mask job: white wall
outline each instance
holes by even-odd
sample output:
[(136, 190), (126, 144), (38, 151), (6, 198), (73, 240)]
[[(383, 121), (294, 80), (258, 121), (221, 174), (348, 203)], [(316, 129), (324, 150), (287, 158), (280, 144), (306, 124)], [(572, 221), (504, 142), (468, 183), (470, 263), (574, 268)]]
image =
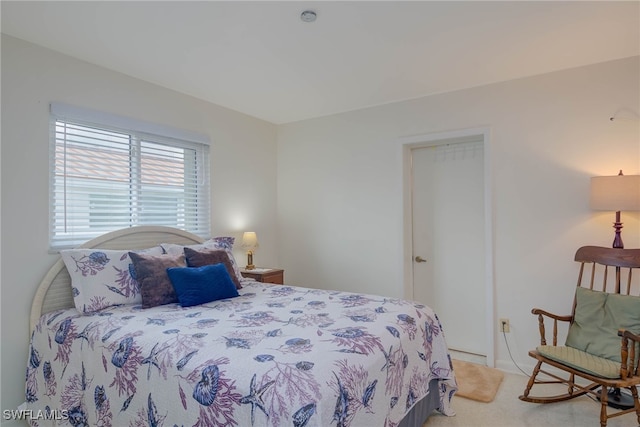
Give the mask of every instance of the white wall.
[[(494, 276), (496, 317), (510, 318), (512, 331), (508, 338), (517, 362), (530, 365), (527, 351), (537, 345), (537, 321), (529, 312), (534, 305), (561, 314), (569, 314), (577, 272), (572, 256), (581, 245), (612, 245), (614, 214), (589, 210), (589, 177), (597, 175), (615, 175), (620, 168), (627, 174), (640, 174), (640, 140), (639, 57), (635, 57), (575, 69), (479, 87), (289, 124), (278, 127), (278, 217), (281, 267), (286, 268), (288, 281), (314, 287), (348, 290), (403, 297), (403, 237), (402, 137), (472, 128), (491, 128), (490, 140), (494, 225)], [(640, 247), (639, 213), (623, 212), (625, 247)], [(496, 338), (496, 366), (514, 371), (501, 336)], [(637, 119), (610, 122), (609, 118), (622, 108), (631, 109)]]
[[(48, 192), (49, 102), (56, 101), (94, 109), (207, 134), (211, 137), (212, 213), (212, 234), (240, 237), (242, 231), (250, 229), (258, 233), (261, 245), (255, 256), (260, 265), (277, 265), (276, 209), (276, 128), (272, 124), (68, 57), (26, 42), (2, 35), (2, 155), (1, 172), (2, 194), (1, 231), (2, 235), (1, 308), (1, 409), (13, 409), (24, 400), (24, 375), (27, 357), (29, 313), (31, 300), (41, 279), (56, 259), (56, 255), (48, 254)], [(244, 255), (237, 251), (236, 256), (241, 265), (246, 262)]]

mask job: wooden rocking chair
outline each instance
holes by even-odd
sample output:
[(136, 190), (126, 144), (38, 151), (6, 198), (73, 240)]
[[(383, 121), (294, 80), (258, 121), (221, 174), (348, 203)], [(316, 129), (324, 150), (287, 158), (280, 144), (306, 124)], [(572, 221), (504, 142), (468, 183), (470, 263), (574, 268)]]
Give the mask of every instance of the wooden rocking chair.
[[(590, 393), (597, 397), (601, 404), (600, 425), (606, 427), (608, 419), (634, 412), (640, 425), (640, 405), (636, 386), (640, 384), (640, 298), (639, 294), (640, 264), (640, 249), (618, 249), (590, 246), (585, 246), (576, 251), (575, 260), (581, 263), (572, 314), (560, 316), (535, 308), (531, 312), (538, 317), (541, 342), (536, 349), (529, 352), (530, 356), (538, 360), (537, 364), (520, 399), (527, 402), (544, 403), (564, 401)], [(629, 389), (633, 400), (633, 407), (611, 413), (607, 412), (609, 390)], [(569, 387), (567, 393), (553, 396), (530, 396), (532, 387), (538, 384), (563, 384)], [(558, 344), (558, 322), (568, 322), (569, 328), (564, 346)], [(553, 328), (552, 344), (548, 345), (546, 338), (545, 318), (552, 320)], [(537, 380), (538, 373), (545, 374), (554, 380)], [(543, 363), (555, 368), (554, 373), (541, 369)], [(583, 278), (583, 273), (590, 263), (590, 273)], [(583, 379), (582, 384), (575, 383), (576, 376)], [(635, 269), (637, 276), (632, 278)]]

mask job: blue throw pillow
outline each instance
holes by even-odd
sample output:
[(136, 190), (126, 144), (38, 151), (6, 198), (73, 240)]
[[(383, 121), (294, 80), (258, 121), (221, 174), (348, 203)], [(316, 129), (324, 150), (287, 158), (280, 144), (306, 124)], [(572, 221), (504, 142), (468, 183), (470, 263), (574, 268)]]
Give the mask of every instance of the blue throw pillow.
[(187, 307), (206, 303), (218, 300), (239, 296), (235, 285), (231, 279), (227, 270), (223, 263), (198, 267), (173, 267), (167, 269), (167, 273), (176, 292), (179, 302), (183, 307)]

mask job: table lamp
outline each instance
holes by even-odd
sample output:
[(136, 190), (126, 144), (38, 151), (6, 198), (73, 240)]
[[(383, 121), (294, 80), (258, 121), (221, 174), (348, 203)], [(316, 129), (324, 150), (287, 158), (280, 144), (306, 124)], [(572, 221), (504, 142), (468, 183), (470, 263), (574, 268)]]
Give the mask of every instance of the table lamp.
[(257, 236), (255, 232), (244, 232), (243, 235), (241, 247), (247, 250), (247, 264), (245, 268), (247, 270), (251, 270), (255, 269), (255, 265), (253, 263), (253, 251), (258, 247), (258, 243)]

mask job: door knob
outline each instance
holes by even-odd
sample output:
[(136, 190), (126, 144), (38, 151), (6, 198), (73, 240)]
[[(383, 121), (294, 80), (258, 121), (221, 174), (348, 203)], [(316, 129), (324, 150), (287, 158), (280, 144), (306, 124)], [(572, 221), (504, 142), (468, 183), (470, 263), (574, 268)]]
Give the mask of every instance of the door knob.
[(420, 256), (416, 256), (415, 259), (416, 262), (421, 263), (426, 262), (428, 261)]

